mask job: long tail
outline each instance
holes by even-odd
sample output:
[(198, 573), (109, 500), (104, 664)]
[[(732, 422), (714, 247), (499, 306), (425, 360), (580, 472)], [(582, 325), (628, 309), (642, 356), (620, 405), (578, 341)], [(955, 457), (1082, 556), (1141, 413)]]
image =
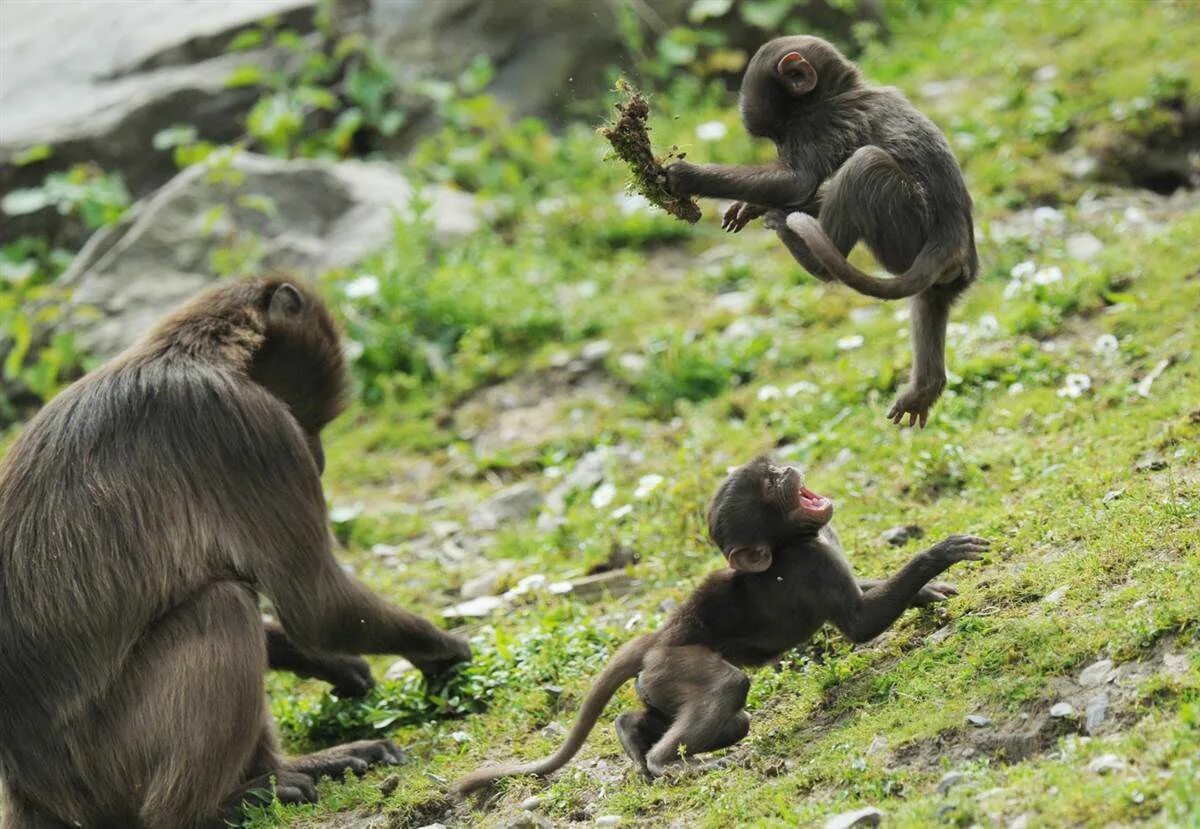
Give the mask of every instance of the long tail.
[(801, 213), (791, 213), (787, 219), (787, 226), (801, 238), (826, 269), (841, 282), (865, 295), (885, 300), (906, 298), (921, 292), (937, 281), (947, 270), (946, 256), (929, 242), (921, 250), (908, 270), (895, 278), (883, 279), (866, 274), (850, 263), (831, 241), (815, 217)]
[(636, 676), (641, 671), (645, 654), (653, 644), (654, 636), (650, 634), (631, 641), (618, 650), (597, 678), (583, 701), (575, 723), (561, 747), (551, 755), (540, 760), (521, 764), (511, 764), (483, 767), (462, 778), (454, 787), (458, 794), (464, 795), (483, 787), (502, 777), (526, 774), (542, 776), (549, 774), (565, 765), (579, 750), (602, 713), (608, 701), (624, 683)]

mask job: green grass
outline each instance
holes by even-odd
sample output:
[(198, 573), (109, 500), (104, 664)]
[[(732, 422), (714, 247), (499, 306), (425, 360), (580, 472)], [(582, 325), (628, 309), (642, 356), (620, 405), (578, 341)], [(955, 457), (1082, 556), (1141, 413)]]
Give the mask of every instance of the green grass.
[[(554, 824), (613, 813), (639, 825), (798, 825), (866, 804), (884, 809), (893, 825), (1002, 825), (1024, 814), (1031, 825), (1200, 824), (1200, 391), (1200, 248), (1200, 199), (1181, 199), (1159, 210), (1150, 229), (1124, 226), (1120, 190), (1072, 178), (1062, 162), (1100, 130), (1129, 130), (1163, 115), (1155, 95), (1171, 77), (1200, 78), (1195, 6), (1126, 4), (989, 4), (900, 13), (894, 37), (865, 55), (867, 76), (903, 87), (920, 104), (925, 83), (965, 77), (967, 86), (926, 106), (952, 137), (977, 200), (984, 273), (955, 313), (949, 351), (952, 380), (926, 431), (895, 430), (882, 417), (910, 362), (906, 322), (889, 307), (807, 279), (762, 229), (722, 236), (714, 204), (696, 229), (618, 198), (624, 178), (585, 123), (554, 137), (533, 121), (502, 134), (485, 99), (464, 102), (454, 125), (414, 155), (413, 170), (473, 187), (499, 220), (466, 254), (436, 254), (431, 271), (405, 271), (395, 282), (415, 304), (382, 303), (381, 321), (419, 339), (451, 335), (440, 370), (371, 362), (362, 373), (370, 399), (332, 428), (326, 484), (334, 504), (363, 503), (362, 514), (339, 528), (347, 559), (386, 596), (431, 616), (456, 601), (459, 584), (503, 561), (552, 581), (580, 575), (621, 543), (639, 552), (634, 592), (587, 603), (534, 591), (509, 611), (470, 628), (479, 658), (448, 691), (426, 700), (416, 680), (383, 684), (365, 703), (336, 701), (280, 675), (271, 681), (283, 733), (295, 749), (375, 732), (412, 747), (412, 763), (356, 781), (324, 784), (321, 805), (265, 813), (255, 825), (320, 825), (335, 811), (383, 812), (392, 825), (506, 825), (531, 793)], [(896, 523), (919, 523), (930, 541), (950, 532), (981, 532), (997, 542), (987, 560), (951, 571), (962, 595), (940, 608), (910, 613), (876, 643), (855, 648), (830, 631), (753, 677), (751, 733), (725, 767), (647, 786), (626, 767), (609, 722), (636, 700), (623, 689), (575, 765), (547, 781), (508, 779), (487, 803), (450, 804), (443, 784), (483, 762), (540, 756), (557, 743), (541, 731), (551, 721), (567, 727), (594, 674), (620, 642), (661, 622), (664, 607), (722, 561), (703, 536), (703, 506), (726, 468), (774, 445), (838, 503), (835, 521), (860, 574), (882, 576), (920, 548), (890, 549), (878, 534)], [(580, 422), (480, 453), (448, 416), (481, 385), (516, 376), (519, 385), (598, 338), (613, 345), (597, 370), (608, 397)], [(509, 482), (533, 481), (546, 493), (587, 451), (614, 448), (606, 476), (617, 497), (598, 509), (586, 490), (569, 498), (558, 526), (541, 529), (532, 517), (496, 530), (484, 554), (451, 566), (425, 555), (433, 521), (468, 523), (474, 505)], [(1147, 666), (1113, 702), (1107, 727), (1095, 738), (1064, 725), (1015, 763), (975, 742), (1043, 715), (1082, 668), (1101, 657)], [(752, 161), (767, 151), (744, 138), (729, 97), (682, 82), (653, 101), (655, 142), (679, 145), (697, 160)], [(1062, 223), (1027, 237), (1001, 238), (1015, 210), (1057, 203)], [(1101, 255), (1083, 264), (1066, 255), (1066, 236), (1087, 230), (1103, 242)], [(1127, 768), (1104, 776), (1086, 770), (1097, 755), (1121, 755)], [(695, 125), (712, 119), (730, 125), (725, 139), (698, 141)], [(1092, 214), (1075, 204), (1086, 189), (1119, 200)], [(715, 298), (726, 291), (745, 291), (749, 312), (723, 310)], [(1077, 398), (1059, 393), (1071, 375), (1087, 374), (1092, 385)], [(1170, 363), (1143, 398), (1134, 386), (1163, 359)], [(368, 551), (376, 544), (400, 545), (397, 568)], [(943, 796), (936, 783), (953, 768), (968, 778)], [(640, 500), (633, 494), (647, 473), (666, 481)], [(1187, 668), (1164, 674), (1161, 654), (1184, 654)], [(364, 346), (395, 356), (375, 335), (363, 329)], [(969, 712), (991, 717), (989, 730), (966, 726)], [(1160, 470), (1134, 468), (1147, 453), (1167, 464)], [(400, 784), (384, 797), (377, 784), (394, 773)], [(1054, 78), (1035, 82), (1034, 71), (1055, 64)], [(1057, 265), (1061, 280), (1030, 278)], [(1115, 121), (1113, 107), (1139, 116)], [(569, 422), (573, 401), (555, 414)]]
[[(873, 81), (898, 85), (950, 135), (977, 203), (982, 279), (955, 310), (949, 346), (950, 384), (924, 431), (894, 429), (883, 416), (912, 359), (901, 306), (873, 302), (808, 278), (757, 223), (735, 238), (720, 233), (718, 205), (707, 203), (701, 224), (691, 227), (622, 196), (626, 174), (594, 131), (611, 102), (596, 101), (595, 120), (554, 133), (534, 119), (510, 125), (489, 98), (465, 96), (447, 105), (448, 127), (407, 159), (412, 174), (476, 191), (490, 225), (461, 248), (440, 250), (420, 225), (399, 225), (395, 248), (327, 281), (328, 293), (362, 354), (355, 362), (361, 401), (329, 430), (326, 484), (331, 506), (352, 506), (335, 526), (343, 559), (387, 598), (432, 617), (457, 600), (460, 584), (508, 560), (514, 575), (567, 579), (583, 574), (619, 543), (638, 551), (633, 592), (586, 602), (538, 591), (469, 630), (478, 659), (431, 698), (414, 678), (382, 684), (364, 702), (332, 700), (321, 685), (274, 674), (268, 684), (285, 741), (293, 751), (377, 733), (409, 747), (412, 762), (356, 780), (324, 782), (320, 805), (257, 812), (252, 826), (336, 826), (337, 812), (384, 813), (386, 825), (507, 825), (532, 793), (554, 825), (611, 813), (640, 826), (798, 826), (869, 803), (885, 811), (892, 826), (1002, 826), (1024, 814), (1030, 826), (1200, 825), (1200, 246), (1200, 199), (1190, 195), (1152, 209), (1149, 227), (1125, 218), (1127, 192), (1072, 176), (1066, 160), (1117, 135), (1169, 134), (1177, 95), (1200, 101), (1200, 13), (1193, 3), (892, 4), (893, 37), (866, 50), (862, 67)], [(508, 779), (487, 803), (450, 804), (445, 784), (484, 762), (539, 756), (556, 746), (546, 724), (568, 726), (592, 678), (620, 643), (662, 621), (665, 600), (680, 598), (722, 559), (704, 537), (703, 508), (726, 468), (773, 446), (837, 503), (835, 522), (860, 575), (884, 576), (920, 548), (889, 548), (878, 535), (895, 524), (921, 524), (928, 540), (967, 531), (995, 539), (987, 560), (950, 571), (962, 594), (942, 607), (909, 613), (877, 642), (855, 648), (831, 631), (753, 676), (751, 736), (728, 752), (729, 766), (647, 785), (627, 768), (610, 723), (635, 697), (624, 688), (572, 767), (548, 780)], [(454, 415), (491, 384), (563, 376), (562, 359), (603, 338), (612, 349), (584, 375), (605, 397), (547, 404), (553, 427), (479, 450)], [(682, 76), (650, 102), (655, 146), (679, 145), (695, 161), (746, 162), (770, 157), (769, 148), (744, 137), (731, 95)], [(981, 738), (1043, 715), (1082, 668), (1101, 657), (1147, 667), (1113, 703), (1105, 731), (1089, 739), (1067, 725), (1016, 763), (985, 749), (963, 756)], [(597, 508), (589, 490), (570, 495), (556, 527), (527, 518), (486, 533), (471, 528), (474, 506), (507, 484), (527, 480), (549, 493), (588, 451), (611, 448), (606, 474), (616, 498)], [(434, 522), (456, 522), (461, 540), (487, 539), (483, 553), (443, 561)], [(1016, 239), (1000, 232), (1037, 205), (1058, 205), (1062, 223)], [(1085, 230), (1103, 242), (1101, 254), (1085, 264), (1066, 255), (1066, 236)], [(1098, 776), (1087, 764), (1108, 752), (1128, 761), (1124, 770)], [(721, 140), (697, 139), (696, 125), (716, 120), (730, 127)], [(967, 780), (942, 796), (936, 786), (946, 770), (965, 771)], [(1164, 359), (1169, 363), (1144, 397), (1134, 387)], [(1114, 201), (1096, 213), (1079, 205), (1086, 190)], [(722, 308), (719, 295), (744, 291), (747, 311)], [(1077, 398), (1059, 393), (1079, 373), (1091, 383)], [(369, 274), (379, 290), (359, 296), (345, 287)], [(962, 80), (950, 93), (929, 97), (927, 83)], [(639, 499), (639, 479), (652, 473), (666, 480)], [(1162, 654), (1184, 655), (1186, 668), (1163, 672)], [(1012, 277), (1059, 267), (1061, 280)], [(991, 717), (990, 730), (966, 726), (970, 712)], [(384, 796), (379, 784), (394, 774), (400, 783)], [(1135, 468), (1148, 455), (1165, 468)], [(371, 658), (380, 676), (391, 659)]]

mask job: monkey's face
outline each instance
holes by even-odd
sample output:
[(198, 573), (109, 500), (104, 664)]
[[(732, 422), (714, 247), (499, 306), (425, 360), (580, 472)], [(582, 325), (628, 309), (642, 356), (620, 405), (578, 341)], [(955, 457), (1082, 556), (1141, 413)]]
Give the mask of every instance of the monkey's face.
[(798, 468), (780, 464), (771, 457), (763, 456), (733, 471), (720, 486), (709, 509), (708, 519), (710, 536), (724, 554), (733, 568), (744, 572), (760, 572), (770, 567), (775, 551), (795, 536), (814, 536), (832, 517), (833, 501), (808, 489)]

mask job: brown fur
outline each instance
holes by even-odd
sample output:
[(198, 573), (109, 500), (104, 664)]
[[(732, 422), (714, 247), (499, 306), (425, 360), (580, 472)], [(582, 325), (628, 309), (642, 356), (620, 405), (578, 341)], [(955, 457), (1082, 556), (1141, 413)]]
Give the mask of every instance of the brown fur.
[(262, 690), (268, 652), (257, 594), (269, 597), (283, 625), (270, 649), (275, 662), (287, 663), (285, 640), (295, 649), (292, 667), (346, 680), (351, 691), (364, 689), (346, 676), (362, 666), (345, 656), (314, 666), (311, 654), (403, 653), (431, 674), (469, 657), (467, 645), (420, 618), (387, 604), (342, 571), (332, 554), (319, 472), (322, 460), (319, 430), (340, 411), (346, 376), (336, 327), (316, 294), (275, 278), (224, 283), (198, 296), (165, 319), (138, 344), (63, 392), (34, 417), (0, 464), (0, 776), (6, 791), (5, 829), (75, 825), (174, 829), (223, 825), (251, 789), (268, 787), (271, 774), (283, 801), (315, 798), (312, 777), (399, 759), (398, 751), (384, 740), (351, 745), (290, 761), (279, 756)]
[[(760, 166), (702, 165), (679, 161), (668, 168), (670, 187), (679, 195), (737, 199), (725, 214), (723, 227), (735, 233), (760, 215), (804, 268), (823, 281), (834, 278), (864, 294), (886, 300), (912, 297), (914, 362), (910, 385), (900, 393), (888, 416), (893, 421), (925, 424), (929, 409), (945, 388), (944, 341), (950, 305), (976, 278), (978, 267), (970, 197), (950, 146), (938, 128), (895, 89), (866, 86), (856, 66), (829, 43), (813, 36), (779, 37), (761, 46), (745, 70), (739, 106), (748, 133), (774, 141), (778, 154), (778, 163)], [(847, 262), (846, 255), (862, 239), (882, 266), (898, 277), (883, 280), (866, 274)]]
[(827, 517), (800, 510), (798, 470), (776, 466), (770, 458), (760, 458), (733, 472), (718, 490), (709, 511), (709, 535), (730, 562), (730, 569), (710, 574), (656, 632), (637, 638), (621, 648), (595, 680), (562, 747), (549, 757), (535, 762), (481, 768), (459, 781), (455, 790), (464, 794), (485, 787), (499, 778), (519, 774), (547, 775), (563, 766), (580, 749), (613, 693), (635, 676), (644, 711), (623, 713), (615, 723), (623, 748), (648, 777), (656, 777), (683, 752), (697, 754), (732, 745), (747, 734), (750, 716), (743, 710), (750, 681), (740, 667), (766, 663), (805, 641), (827, 621), (855, 642), (869, 641), (891, 625), (906, 608), (938, 601), (955, 592), (951, 585), (927, 582), (958, 561), (978, 558), (989, 542), (973, 536), (953, 536), (916, 556), (888, 580), (856, 581)]

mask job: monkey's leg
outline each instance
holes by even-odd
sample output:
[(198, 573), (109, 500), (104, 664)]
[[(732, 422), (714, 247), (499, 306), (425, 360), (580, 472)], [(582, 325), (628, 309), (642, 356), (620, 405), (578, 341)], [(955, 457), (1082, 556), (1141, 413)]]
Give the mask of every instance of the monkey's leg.
[(679, 759), (680, 754), (692, 755), (726, 747), (742, 739), (748, 731), (749, 717), (743, 710), (750, 683), (746, 674), (731, 665), (710, 649), (698, 646), (667, 648), (652, 673), (643, 669), (643, 694), (655, 707), (673, 714), (674, 719), (669, 728), (646, 754), (646, 765), (651, 776), (660, 776), (667, 765)]
[(364, 696), (375, 685), (369, 664), (361, 657), (342, 654), (310, 653), (302, 649), (289, 639), (281, 627), (274, 622), (263, 622), (267, 645), (268, 667), (272, 670), (287, 670), (299, 676), (320, 679), (331, 684), (336, 695), (343, 698), (352, 698)]
[(79, 775), (94, 787), (104, 787), (106, 800), (135, 808), (139, 824), (149, 829), (210, 826), (219, 818), (223, 802), (243, 781), (258, 746), (266, 713), (263, 679), (266, 657), (256, 596), (244, 584), (229, 582), (209, 585), (162, 616), (145, 634), (127, 660), (110, 693), (95, 704), (86, 721), (75, 725), (90, 732), (76, 737), (80, 746), (90, 746), (90, 767)]
[(927, 421), (929, 410), (943, 391), (946, 383), (945, 356), (945, 340), (950, 308), (955, 293), (942, 286), (934, 285), (911, 299), (911, 320), (914, 360), (909, 383), (899, 394), (888, 414), (889, 419), (898, 425), (908, 413), (910, 427), (915, 422), (924, 427)]

